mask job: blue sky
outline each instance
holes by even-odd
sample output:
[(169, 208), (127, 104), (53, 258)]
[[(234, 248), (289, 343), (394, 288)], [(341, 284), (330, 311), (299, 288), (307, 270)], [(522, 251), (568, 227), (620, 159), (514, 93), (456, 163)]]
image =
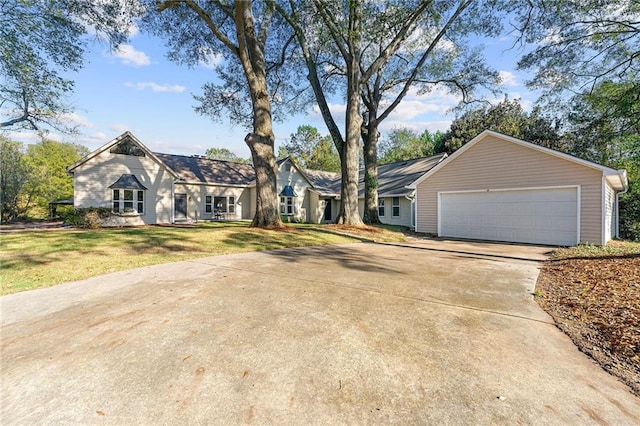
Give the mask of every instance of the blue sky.
[[(53, 139), (78, 143), (94, 150), (128, 129), (153, 151), (176, 154), (203, 154), (208, 147), (226, 148), (242, 157), (250, 157), (249, 149), (243, 141), (247, 131), (240, 126), (235, 126), (226, 119), (216, 122), (195, 112), (193, 94), (199, 95), (203, 84), (216, 78), (215, 70), (206, 64), (191, 68), (176, 65), (165, 58), (166, 51), (162, 40), (141, 34), (134, 34), (130, 41), (115, 52), (110, 52), (106, 45), (94, 44), (87, 57), (86, 65), (80, 72), (68, 75), (75, 81), (75, 91), (69, 100), (76, 112), (67, 118), (79, 126), (80, 135), (73, 136), (49, 135)], [(421, 133), (425, 128), (433, 131), (447, 129), (455, 115), (449, 110), (458, 103), (458, 99), (444, 92), (437, 91), (419, 97), (415, 92), (409, 94), (395, 112), (381, 126), (382, 135), (395, 127), (410, 127)], [(538, 95), (528, 91), (523, 83), (529, 75), (515, 69), (515, 65), (522, 52), (512, 49), (512, 40), (504, 38), (485, 41), (485, 55), (494, 68), (501, 72), (504, 82), (503, 91), (510, 99), (521, 98), (524, 107), (529, 108)], [(318, 111), (311, 107), (307, 112), (289, 118), (283, 123), (275, 123), (276, 148), (288, 139), (299, 125), (308, 124), (315, 126), (324, 134), (328, 133)], [(34, 133), (9, 131), (7, 137), (29, 143), (40, 140)], [(332, 99), (332, 108), (341, 119), (340, 124), (344, 125), (344, 106), (340, 98)], [(498, 96), (493, 102), (498, 102), (505, 96)]]

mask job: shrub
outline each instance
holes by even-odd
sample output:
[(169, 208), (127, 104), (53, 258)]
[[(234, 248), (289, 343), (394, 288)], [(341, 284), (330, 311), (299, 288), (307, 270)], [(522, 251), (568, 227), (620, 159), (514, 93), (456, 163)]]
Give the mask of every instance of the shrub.
[(75, 227), (93, 229), (101, 227), (113, 214), (110, 208), (106, 207), (90, 207), (88, 208), (76, 208), (64, 215), (63, 219), (67, 223)]

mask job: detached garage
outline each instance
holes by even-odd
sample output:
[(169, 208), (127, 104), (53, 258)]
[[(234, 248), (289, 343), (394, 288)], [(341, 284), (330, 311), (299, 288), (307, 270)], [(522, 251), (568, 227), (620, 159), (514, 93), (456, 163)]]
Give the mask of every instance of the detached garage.
[(617, 219), (617, 193), (628, 189), (626, 171), (613, 169), (491, 131), (485, 131), (464, 146), (409, 186), (415, 189), (416, 231), (435, 234), (441, 237), (447, 237), (568, 246), (583, 243), (604, 244), (616, 235)]

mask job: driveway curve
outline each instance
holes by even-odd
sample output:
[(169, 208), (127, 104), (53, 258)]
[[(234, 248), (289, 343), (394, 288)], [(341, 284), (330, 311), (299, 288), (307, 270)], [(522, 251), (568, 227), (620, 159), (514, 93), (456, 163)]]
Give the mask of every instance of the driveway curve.
[(415, 242), (407, 245), (361, 244), (301, 248), (206, 258), (131, 270), (0, 298), (1, 340), (1, 424), (370, 424), (374, 423), (437, 424), (640, 424), (640, 399), (575, 348), (531, 297), (545, 247), (452, 242)]

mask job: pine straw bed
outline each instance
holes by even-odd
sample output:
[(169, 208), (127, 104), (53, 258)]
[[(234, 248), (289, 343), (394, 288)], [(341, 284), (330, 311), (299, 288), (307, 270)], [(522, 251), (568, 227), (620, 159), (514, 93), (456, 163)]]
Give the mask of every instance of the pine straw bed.
[(536, 299), (541, 307), (553, 317), (558, 327), (570, 337), (579, 349), (599, 363), (604, 369), (630, 386), (635, 394), (640, 396), (640, 243), (610, 242), (606, 247), (582, 246), (569, 249), (558, 249), (542, 269), (537, 282)]

